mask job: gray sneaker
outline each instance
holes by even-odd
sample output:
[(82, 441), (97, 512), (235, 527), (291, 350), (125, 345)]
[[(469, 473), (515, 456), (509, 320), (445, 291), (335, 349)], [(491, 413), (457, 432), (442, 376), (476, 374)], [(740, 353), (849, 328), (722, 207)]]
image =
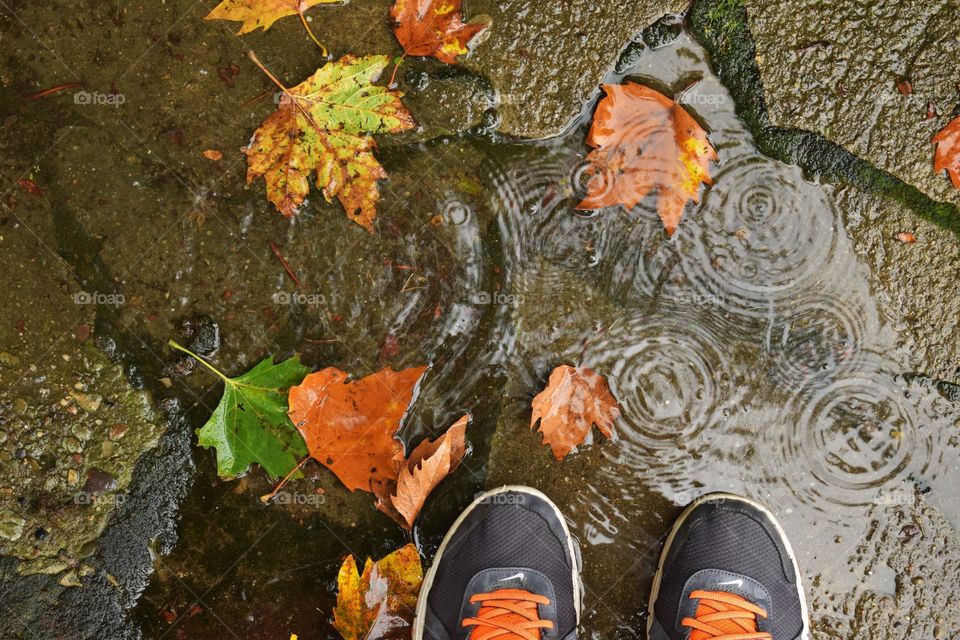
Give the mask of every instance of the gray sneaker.
[(577, 541), (570, 533), (559, 509), (541, 491), (521, 486), (506, 486), (481, 495), (460, 515), (446, 535), (426, 576), (419, 596), (412, 640), (575, 640), (581, 611), (580, 555)]
[(717, 493), (702, 497), (687, 507), (676, 522), (664, 546), (652, 588), (647, 629), (649, 640), (720, 640), (726, 638), (741, 640), (806, 640), (810, 637), (807, 608), (794, 554), (782, 529), (769, 510), (754, 501), (730, 494)]

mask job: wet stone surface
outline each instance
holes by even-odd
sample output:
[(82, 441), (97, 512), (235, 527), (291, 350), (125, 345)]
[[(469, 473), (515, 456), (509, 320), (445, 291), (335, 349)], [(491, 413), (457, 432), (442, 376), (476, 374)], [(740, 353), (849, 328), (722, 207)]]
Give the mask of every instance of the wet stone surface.
[[(936, 297), (916, 301), (923, 323), (911, 324), (902, 300), (885, 294), (908, 285), (923, 254), (899, 255), (902, 268), (889, 268), (881, 251), (864, 249), (866, 238), (892, 238), (890, 228), (904, 219), (867, 224), (856, 217), (879, 206), (855, 192), (835, 193), (831, 187), (808, 182), (799, 169), (761, 157), (735, 117), (725, 93), (702, 65), (701, 52), (682, 36), (670, 49), (643, 57), (628, 77), (644, 76), (652, 66), (666, 84), (700, 71), (705, 78), (684, 96), (708, 126), (721, 157), (715, 185), (683, 220), (675, 238), (665, 242), (651, 207), (631, 216), (615, 209), (589, 219), (571, 216), (566, 202), (553, 196), (571, 171), (563, 153), (535, 158), (522, 155), (502, 168), (504, 223), (511, 237), (503, 244), (524, 248), (507, 256), (507, 288), (501, 300), (512, 309), (512, 341), (504, 406), (492, 444), (487, 484), (530, 483), (549, 488), (583, 544), (587, 638), (634, 637), (643, 624), (650, 580), (664, 535), (680, 507), (708, 491), (724, 490), (752, 496), (772, 506), (789, 533), (812, 596), (814, 629), (817, 637), (851, 637), (852, 628), (871, 637), (924, 639), (933, 627), (925, 622), (893, 624), (885, 617), (892, 610), (946, 606), (938, 627), (947, 639), (960, 629), (954, 601), (942, 595), (957, 578), (952, 561), (958, 551), (953, 531), (960, 509), (953, 487), (960, 477), (959, 407), (947, 387), (907, 373), (958, 361), (954, 346), (935, 330), (929, 343), (917, 339), (937, 314)], [(615, 442), (600, 439), (558, 464), (530, 427), (530, 401), (543, 387), (551, 369), (560, 363), (581, 364), (606, 374), (623, 410)], [(902, 558), (891, 537), (868, 525), (872, 513), (915, 506), (937, 523), (953, 523), (924, 539), (936, 548), (923, 569)], [(881, 570), (888, 555), (897, 586), (895, 599), (876, 594), (886, 586), (864, 577)], [(921, 574), (925, 589), (899, 585)], [(956, 301), (945, 303), (955, 317)]]
[[(588, 595), (584, 637), (636, 638), (658, 543), (681, 505), (707, 490), (735, 490), (770, 502), (796, 535), (821, 637), (923, 638), (956, 636), (955, 609), (958, 448), (956, 378), (955, 239), (884, 202), (807, 181), (802, 171), (759, 155), (699, 48), (668, 21), (645, 37), (642, 30), (677, 4), (599, 2), (568, 11), (566, 3), (464, 1), (466, 19), (490, 18), (491, 29), (461, 66), (406, 59), (396, 75), (421, 128), (377, 142), (387, 172), (375, 234), (367, 234), (314, 191), (295, 220), (282, 219), (264, 199), (261, 182), (245, 187), (241, 146), (273, 107), (273, 86), (245, 57), (250, 48), (287, 84), (297, 83), (323, 61), (296, 19), (282, 19), (268, 32), (234, 38), (235, 25), (202, 21), (211, 4), (182, 1), (112, 5), (83, 0), (72, 7), (16, 1), (2, 58), (2, 177), (9, 186), (26, 174), (43, 189), (37, 196), (16, 185), (4, 193), (0, 245), (16, 269), (0, 291), (5, 312), (0, 330), (0, 467), (62, 470), (59, 453), (90, 446), (72, 426), (124, 406), (115, 399), (152, 397), (151, 430), (122, 470), (97, 463), (77, 469), (73, 487), (126, 497), (87, 556), (57, 575), (19, 575), (15, 557), (0, 559), (0, 600), (17, 614), (0, 622), (0, 633), (16, 638), (330, 637), (336, 571), (344, 554), (380, 557), (409, 540), (362, 492), (349, 493), (325, 468), (312, 463), (268, 505), (260, 501), (277, 483), (257, 469), (236, 480), (217, 479), (213, 452), (195, 448), (195, 433), (217, 404), (221, 387), (209, 373), (165, 346), (171, 337), (201, 353), (227, 375), (238, 375), (263, 358), (299, 353), (310, 367), (337, 366), (359, 376), (390, 366), (431, 365), (400, 435), (408, 445), (438, 433), (469, 410), (471, 455), (429, 499), (412, 537), (428, 560), (457, 513), (481, 487), (509, 481), (543, 487), (563, 507), (584, 547)], [(674, 239), (665, 238), (650, 199), (631, 212), (576, 213), (589, 112), (600, 83), (629, 77), (676, 97), (706, 125), (722, 159), (700, 206), (690, 207)], [(616, 442), (594, 442), (558, 465), (529, 428), (529, 402), (560, 362), (588, 364), (606, 374), (626, 410)], [(317, 6), (306, 15), (332, 54), (401, 53), (386, 23), (387, 0), (355, 0), (342, 6)], [(7, 514), (8, 497), (44, 479), (39, 473), (1, 495), (0, 535), (43, 546), (61, 534)], [(124, 99), (101, 105), (65, 94), (28, 102), (18, 96), (74, 79), (88, 91)], [(55, 424), (72, 432), (56, 442), (37, 434), (39, 405), (67, 415)], [(914, 605), (936, 613), (913, 625), (890, 626), (889, 612)], [(74, 304), (77, 291), (121, 295), (121, 303)], [(23, 373), (33, 363), (54, 370), (42, 385)], [(507, 137), (561, 137), (515, 144), (490, 133), (496, 124)], [(899, 230), (917, 233), (915, 245), (894, 244)], [(201, 156), (210, 147), (224, 152), (220, 163)], [(271, 242), (301, 283), (286, 275)], [(869, 570), (884, 580), (859, 580)]]
[[(947, 62), (956, 57), (960, 39), (960, 8), (954, 0), (924, 1), (885, 0), (871, 3), (844, 2), (824, 3), (817, 0), (793, 0), (785, 3), (745, 0), (750, 29), (756, 45), (756, 63), (760, 70), (766, 107), (773, 125), (815, 132), (940, 201), (960, 203), (960, 191), (952, 187), (947, 176), (934, 173), (932, 137), (957, 115), (960, 104), (955, 66)], [(896, 85), (908, 80), (912, 92), (905, 96)], [(930, 104), (936, 115), (927, 117)]]
[(473, 0), (466, 5), (471, 15), (490, 16), (491, 27), (464, 64), (489, 79), (499, 97), (497, 111), (499, 118), (498, 131), (511, 136), (530, 138), (543, 138), (561, 133), (570, 126), (586, 102), (598, 93), (599, 85), (623, 49), (647, 27), (665, 15), (683, 11), (687, 3), (681, 0), (644, 0), (636, 2), (609, 0), (581, 3), (552, 0), (533, 2), (526, 0)]

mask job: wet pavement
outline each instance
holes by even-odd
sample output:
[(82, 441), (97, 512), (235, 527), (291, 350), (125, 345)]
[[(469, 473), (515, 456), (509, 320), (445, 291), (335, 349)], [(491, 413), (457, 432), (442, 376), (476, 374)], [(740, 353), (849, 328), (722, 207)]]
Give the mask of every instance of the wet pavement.
[[(587, 597), (583, 634), (591, 638), (642, 638), (648, 585), (659, 541), (682, 504), (710, 490), (733, 490), (768, 502), (790, 530), (812, 602), (815, 637), (952, 638), (960, 632), (958, 524), (960, 520), (960, 415), (955, 328), (959, 309), (951, 290), (958, 258), (956, 236), (916, 217), (904, 203), (848, 186), (815, 181), (806, 169), (766, 157), (699, 45), (670, 17), (643, 31), (667, 9), (652, 3), (622, 22), (624, 43), (596, 43), (588, 28), (582, 56), (552, 56), (547, 30), (578, 40), (577, 22), (617, 15), (615, 1), (560, 17), (553, 2), (512, 41), (529, 52), (522, 69), (550, 68), (511, 91), (490, 68), (492, 35), (463, 67), (407, 60), (398, 75), (421, 129), (380, 143), (379, 156), (388, 172), (376, 233), (370, 236), (314, 192), (298, 219), (284, 220), (265, 202), (260, 183), (244, 190), (241, 146), (272, 107), (269, 82), (244, 58), (248, 47), (292, 85), (321, 61), (295, 18), (240, 40), (225, 25), (201, 21), (209, 6), (169, 1), (162, 5), (82, 5), (72, 21), (52, 7), (16, 2), (3, 9), (10, 50), (2, 76), (5, 89), (3, 250), (19, 285), (5, 287), (2, 353), (5, 392), (17, 367), (42, 366), (55, 354), (93, 348), (124, 374), (115, 384), (151, 397), (150, 427), (163, 437), (145, 439), (128, 485), (112, 489), (126, 498), (104, 533), (66, 573), (34, 574), (11, 556), (0, 563), (0, 599), (6, 612), (0, 637), (20, 638), (336, 637), (330, 625), (337, 568), (345, 553), (380, 557), (409, 539), (362, 494), (349, 494), (325, 468), (312, 464), (268, 507), (258, 499), (274, 486), (258, 469), (235, 481), (218, 480), (212, 452), (196, 448), (192, 430), (204, 423), (220, 396), (216, 380), (164, 344), (175, 338), (233, 376), (266, 356), (299, 352), (308, 366), (337, 366), (360, 376), (382, 368), (432, 364), (401, 434), (408, 443), (438, 432), (468, 410), (471, 457), (431, 497), (412, 536), (428, 559), (456, 514), (480, 488), (514, 481), (541, 487), (561, 505), (584, 548)], [(650, 85), (680, 101), (707, 128), (720, 156), (713, 185), (667, 239), (649, 198), (633, 211), (577, 212), (595, 82), (628, 79)], [(529, 428), (529, 402), (558, 363), (582, 363), (605, 374), (624, 409), (614, 442), (597, 441), (558, 464)], [(399, 53), (384, 20), (388, 2), (358, 1), (308, 12), (332, 52)], [(125, 98), (100, 105), (76, 92), (26, 102), (19, 97), (82, 75), (86, 92)], [(14, 460), (30, 427), (13, 429), (0, 449)], [(55, 433), (37, 460), (56, 459), (67, 434)], [(110, 304), (75, 304), (77, 292), (115, 296)], [(518, 110), (513, 102), (543, 87), (543, 101)], [(287, 277), (270, 244), (284, 256), (303, 285)], [(43, 191), (33, 196), (16, 183), (28, 175)], [(900, 230), (918, 233), (913, 246), (890, 239)], [(0, 407), (6, 425), (17, 410), (12, 398)], [(225, 153), (218, 164), (200, 155), (208, 147)], [(468, 18), (495, 10), (464, 3)], [(36, 516), (33, 504), (21, 504), (14, 517)], [(538, 136), (552, 138), (524, 143), (503, 133)], [(578, 79), (560, 91), (545, 90), (568, 77)]]

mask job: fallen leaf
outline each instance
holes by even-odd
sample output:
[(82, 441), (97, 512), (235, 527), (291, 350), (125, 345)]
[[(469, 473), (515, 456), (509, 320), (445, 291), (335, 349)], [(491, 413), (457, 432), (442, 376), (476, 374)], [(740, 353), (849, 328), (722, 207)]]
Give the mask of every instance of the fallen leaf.
[(216, 451), (218, 475), (223, 478), (232, 478), (248, 470), (251, 464), (258, 463), (271, 477), (281, 477), (290, 472), (308, 452), (303, 438), (287, 417), (287, 393), (289, 388), (304, 379), (309, 370), (301, 364), (297, 356), (276, 364), (268, 356), (247, 373), (234, 378), (229, 378), (197, 355), (171, 341), (170, 346), (193, 357), (221, 379), (224, 384), (224, 392), (218, 405), (209, 419), (198, 431), (199, 445), (206, 448), (213, 447)]
[(611, 392), (605, 379), (588, 368), (563, 365), (554, 369), (550, 376), (547, 387), (533, 399), (532, 406), (531, 429), (540, 421), (539, 431), (543, 434), (543, 442), (550, 446), (557, 461), (561, 460), (574, 449), (585, 442), (594, 424), (606, 438), (612, 438), (614, 421), (620, 414), (619, 405)]
[(413, 118), (401, 102), (402, 93), (371, 84), (388, 64), (388, 57), (376, 55), (357, 58), (349, 54), (320, 68), (309, 78), (292, 89), (285, 88), (277, 110), (262, 123), (245, 150), (248, 162), (247, 183), (263, 175), (266, 182), (267, 197), (284, 216), (295, 216), (310, 190), (309, 177), (315, 173), (317, 184), (329, 203), (334, 197), (340, 201), (350, 219), (372, 232), (379, 196), (377, 181), (388, 176), (373, 154), (375, 143), (370, 134), (401, 132), (414, 126)]
[(362, 574), (358, 572), (356, 562), (352, 555), (345, 559), (338, 573), (338, 591), (333, 624), (344, 640), (391, 640), (409, 637), (423, 575), (419, 553), (413, 544), (408, 544), (375, 562), (369, 558), (365, 562)]
[(938, 173), (946, 169), (953, 186), (960, 189), (960, 116), (952, 120), (938, 133), (933, 137), (932, 142), (937, 145), (934, 160), (934, 170)]
[(223, 156), (222, 152), (218, 150), (214, 149), (208, 149), (203, 151), (202, 155), (206, 158), (212, 161), (218, 161), (222, 160)]
[(238, 21), (243, 23), (236, 35), (243, 35), (259, 28), (265, 30), (269, 29), (275, 21), (281, 18), (298, 14), (302, 16), (304, 11), (318, 4), (339, 4), (342, 0), (223, 0), (206, 16), (204, 20), (219, 20)]
[(902, 243), (911, 244), (916, 243), (917, 239), (914, 233), (907, 232), (900, 232), (896, 234), (896, 239)]
[(620, 204), (630, 210), (654, 190), (657, 195), (657, 210), (669, 236), (675, 231), (688, 201), (698, 202), (700, 184), (713, 184), (709, 172), (709, 162), (718, 160), (717, 153), (708, 141), (706, 133), (681, 105), (654, 90), (636, 83), (602, 85), (606, 95), (598, 105), (586, 143), (595, 149), (587, 156), (589, 177), (586, 197), (577, 205), (577, 209), (596, 209)]
[(912, 84), (910, 80), (906, 79), (901, 79), (896, 82), (896, 87), (897, 91), (903, 95), (907, 96), (913, 93), (913, 89)]
[(421, 366), (396, 372), (389, 368), (356, 380), (349, 380), (347, 372), (330, 367), (309, 375), (289, 391), (289, 417), (302, 435), (311, 456), (334, 472), (344, 485), (352, 491), (358, 489), (375, 493), (382, 492), (382, 488), (395, 480), (403, 457), (403, 446), (394, 436), (412, 399), (416, 385), (427, 367)]
[(377, 507), (407, 529), (411, 529), (429, 494), (449, 475), (458, 467), (466, 452), (465, 430), (470, 416), (464, 415), (442, 435), (432, 441), (425, 440), (413, 450), (399, 471), (394, 490), (378, 500)]
[(43, 191), (33, 180), (26, 178), (22, 178), (18, 180), (18, 185), (25, 191), (34, 196), (40, 197), (44, 195)]
[(457, 56), (467, 53), (469, 41), (488, 25), (481, 23), (463, 23), (460, 8), (461, 0), (397, 0), (391, 8), (390, 13), (394, 20), (394, 33), (407, 55), (418, 56), (430, 56), (449, 64), (455, 63)]

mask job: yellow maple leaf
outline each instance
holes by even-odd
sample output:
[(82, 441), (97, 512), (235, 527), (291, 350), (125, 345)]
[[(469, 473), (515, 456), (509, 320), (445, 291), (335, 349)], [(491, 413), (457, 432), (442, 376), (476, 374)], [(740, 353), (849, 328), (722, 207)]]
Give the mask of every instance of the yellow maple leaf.
[(259, 28), (265, 30), (269, 29), (276, 20), (286, 16), (297, 15), (303, 16), (303, 12), (312, 7), (319, 4), (339, 4), (342, 0), (223, 0), (204, 19), (209, 20), (219, 20), (238, 21), (243, 23), (236, 35), (248, 33)]
[(345, 559), (338, 574), (337, 606), (334, 610), (334, 626), (345, 640), (362, 640), (370, 637), (371, 630), (376, 629), (379, 637), (391, 637), (398, 636), (411, 626), (423, 575), (419, 553), (413, 544), (408, 544), (377, 561), (367, 558), (361, 575), (352, 554)]
[(261, 176), (265, 178), (267, 198), (287, 217), (295, 216), (310, 190), (309, 179), (313, 174), (327, 201), (338, 198), (350, 219), (372, 232), (379, 196), (377, 181), (388, 176), (373, 154), (375, 144), (371, 134), (401, 132), (414, 126), (413, 118), (401, 101), (402, 93), (372, 84), (389, 62), (386, 56), (366, 56), (358, 58), (348, 54), (334, 62), (327, 63), (301, 84), (289, 89), (284, 88), (278, 109), (263, 122), (244, 151), (248, 162), (247, 183)]

